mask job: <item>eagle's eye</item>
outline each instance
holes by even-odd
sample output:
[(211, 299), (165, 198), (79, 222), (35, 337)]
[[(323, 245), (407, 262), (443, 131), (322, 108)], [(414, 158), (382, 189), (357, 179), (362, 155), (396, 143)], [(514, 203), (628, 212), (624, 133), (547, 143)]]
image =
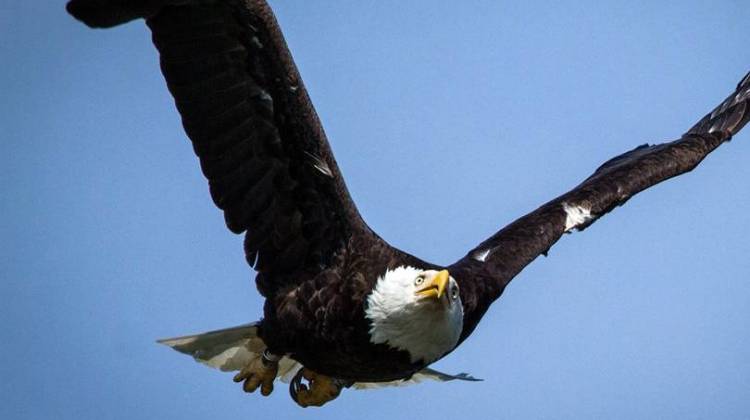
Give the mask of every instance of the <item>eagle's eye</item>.
[(425, 279), (424, 275), (420, 275), (416, 277), (414, 284), (417, 286), (421, 285), (424, 281)]
[(452, 287), (450, 292), (451, 296), (451, 299), (456, 300), (459, 296), (459, 290), (457, 286), (453, 286), (455, 287)]

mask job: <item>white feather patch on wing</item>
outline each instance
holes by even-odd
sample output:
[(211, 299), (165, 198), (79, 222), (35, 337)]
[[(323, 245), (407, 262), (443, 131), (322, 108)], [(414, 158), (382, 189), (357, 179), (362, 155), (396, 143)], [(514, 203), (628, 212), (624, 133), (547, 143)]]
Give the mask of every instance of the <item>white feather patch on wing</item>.
[(442, 382), (446, 382), (455, 380), (470, 381), (482, 381), (482, 379), (475, 378), (467, 373), (461, 373), (454, 375), (448, 374), (429, 368), (424, 368), (407, 379), (385, 382), (357, 382), (352, 385), (353, 388), (359, 390), (376, 389), (386, 387), (399, 387), (413, 385), (430, 380)]
[(477, 261), (481, 262), (485, 262), (487, 258), (490, 254), (492, 250), (492, 248), (488, 248), (488, 249), (478, 251), (473, 254), (472, 253), (472, 258)]
[(320, 158), (310, 153), (305, 151), (305, 152), (312, 161), (313, 165), (319, 172), (328, 177), (333, 177), (333, 174), (329, 166)]
[(587, 222), (593, 218), (591, 214), (590, 209), (580, 205), (576, 206), (571, 205), (567, 203), (563, 203), (563, 209), (566, 213), (565, 232), (568, 232), (575, 228), (577, 228), (583, 224)]

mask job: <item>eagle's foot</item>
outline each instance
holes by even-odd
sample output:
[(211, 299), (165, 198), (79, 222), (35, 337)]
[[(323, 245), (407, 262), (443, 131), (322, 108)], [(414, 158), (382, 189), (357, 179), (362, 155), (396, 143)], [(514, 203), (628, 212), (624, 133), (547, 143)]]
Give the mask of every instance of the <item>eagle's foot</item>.
[[(302, 368), (295, 376), (290, 384), (290, 393), (293, 400), (302, 407), (315, 406), (321, 406), (339, 396), (341, 391), (346, 385), (344, 382), (324, 375), (319, 374), (307, 368)], [(302, 378), (307, 379), (309, 386), (302, 383)]]
[(272, 355), (266, 351), (262, 356), (254, 359), (249, 363), (233, 378), (234, 382), (240, 382), (244, 381), (243, 388), (244, 392), (253, 393), (260, 385), (260, 391), (263, 396), (269, 396), (273, 390), (273, 384), (278, 372), (278, 357)]

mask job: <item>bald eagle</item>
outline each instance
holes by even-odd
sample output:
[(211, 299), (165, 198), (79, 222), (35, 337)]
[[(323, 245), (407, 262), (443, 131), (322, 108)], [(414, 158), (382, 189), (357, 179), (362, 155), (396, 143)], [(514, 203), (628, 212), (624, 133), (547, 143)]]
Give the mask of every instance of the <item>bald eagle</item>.
[(734, 93), (674, 142), (639, 146), (604, 163), (580, 185), (506, 226), (450, 265), (431, 264), (391, 246), (366, 225), (350, 197), (323, 130), (270, 8), (263, 0), (71, 0), (67, 7), (70, 13), (91, 27), (110, 27), (143, 17), (160, 54), (161, 69), (208, 182), (212, 199), (224, 213), (228, 228), (236, 234), (245, 233), (244, 248), (247, 261), (255, 269), (257, 289), (266, 298), (262, 319), (248, 325), (159, 341), (208, 365), (226, 371), (239, 371), (234, 378), (247, 391), (270, 395), (277, 378), (289, 382), (290, 395), (301, 406), (321, 405), (337, 397), (345, 387), (365, 388), (413, 383), (424, 379), (449, 380), (476, 380), (467, 374), (450, 375), (433, 370), (429, 366), (455, 349), (471, 334), (487, 310), (514, 277), (540, 254), (545, 254), (564, 233), (585, 228), (644, 189), (693, 169), (712, 151), (735, 135), (749, 120), (750, 73), (741, 80)]

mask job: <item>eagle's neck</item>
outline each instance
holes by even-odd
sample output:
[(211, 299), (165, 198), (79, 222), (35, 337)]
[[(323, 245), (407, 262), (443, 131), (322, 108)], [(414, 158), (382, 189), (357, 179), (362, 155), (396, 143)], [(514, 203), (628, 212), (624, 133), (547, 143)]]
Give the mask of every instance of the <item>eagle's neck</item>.
[(372, 292), (368, 297), (365, 314), (370, 322), (370, 342), (377, 344), (385, 344), (395, 349), (408, 351), (412, 363), (422, 362), (426, 365), (435, 361), (454, 348), (458, 342), (462, 328), (463, 320), (462, 306), (459, 299), (452, 305), (446, 306), (439, 303), (417, 299), (412, 282), (421, 270), (411, 267), (400, 267), (389, 271), (379, 278)]

